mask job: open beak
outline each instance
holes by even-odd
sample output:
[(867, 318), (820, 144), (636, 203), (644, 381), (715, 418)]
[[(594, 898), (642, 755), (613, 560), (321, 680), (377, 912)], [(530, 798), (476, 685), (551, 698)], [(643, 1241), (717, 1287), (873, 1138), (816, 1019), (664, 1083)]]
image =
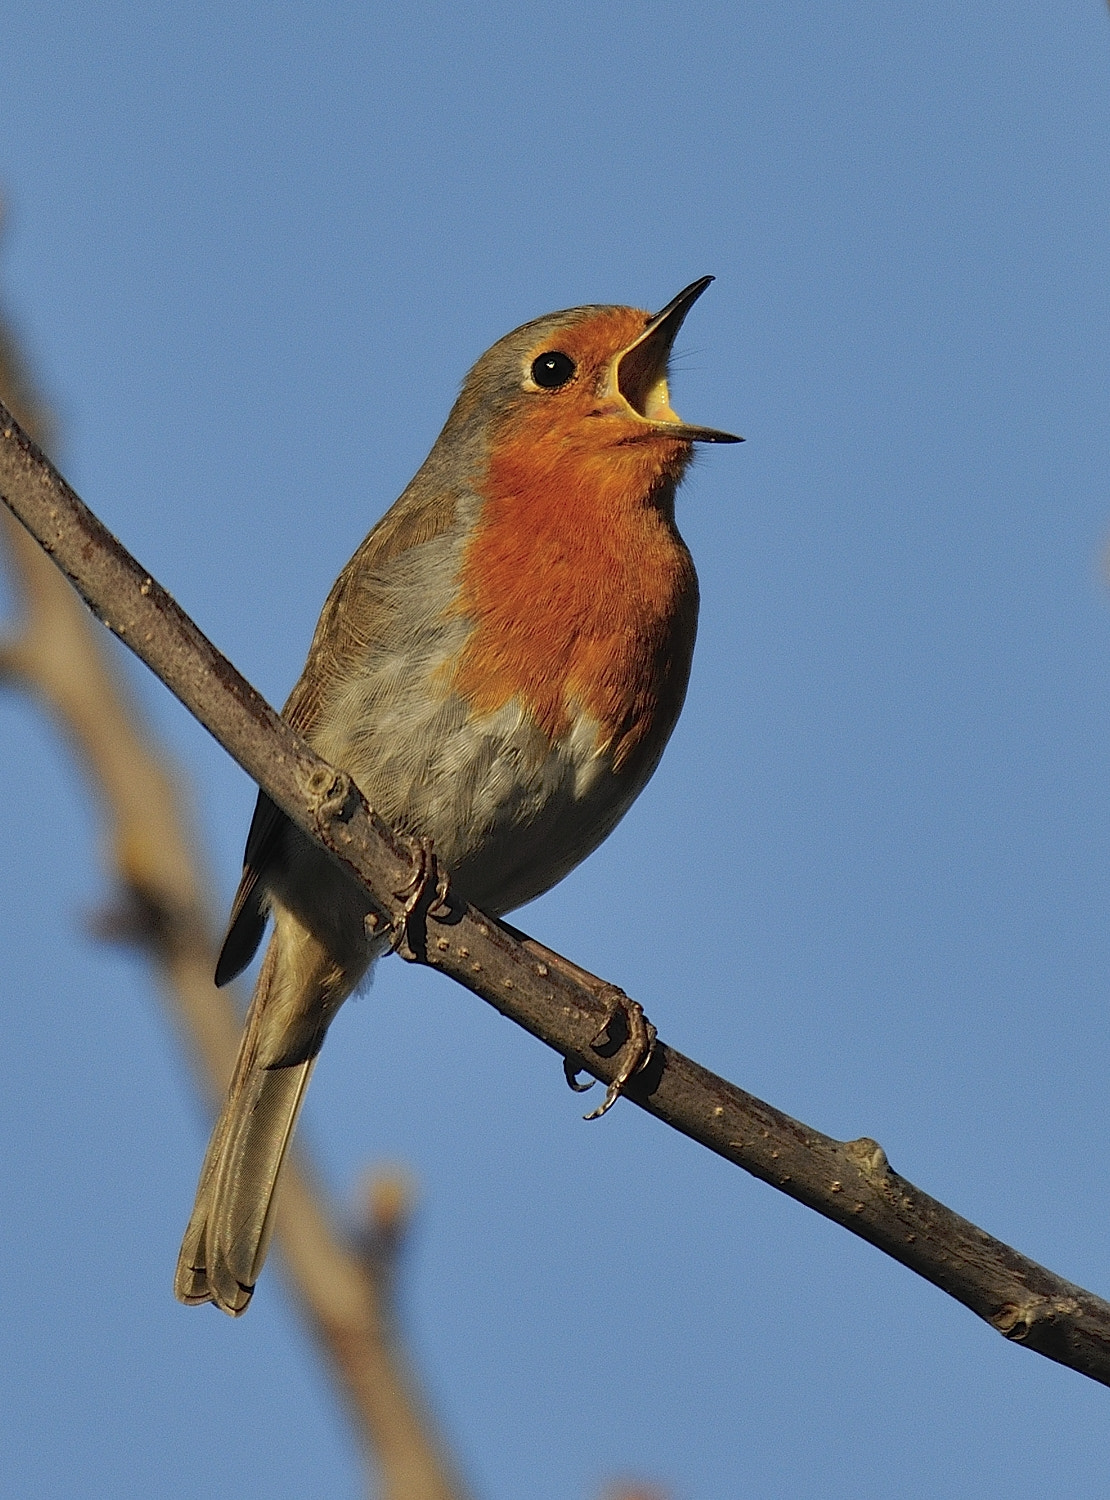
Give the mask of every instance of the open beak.
[(675, 339), (689, 310), (714, 278), (705, 275), (688, 286), (649, 321), (642, 334), (614, 359), (611, 377), (619, 394), (636, 414), (669, 436), (688, 441), (734, 443), (744, 440), (728, 432), (684, 423), (671, 408), (667, 380), (668, 362)]

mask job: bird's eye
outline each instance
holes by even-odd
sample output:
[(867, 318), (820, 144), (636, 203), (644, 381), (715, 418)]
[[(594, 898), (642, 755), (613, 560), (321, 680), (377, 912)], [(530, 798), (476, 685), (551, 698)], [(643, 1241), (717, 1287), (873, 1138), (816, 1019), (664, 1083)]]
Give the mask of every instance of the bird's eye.
[(547, 389), (553, 389), (565, 386), (576, 374), (576, 363), (567, 355), (560, 351), (550, 351), (541, 354), (534, 361), (531, 367), (531, 378), (537, 386)]

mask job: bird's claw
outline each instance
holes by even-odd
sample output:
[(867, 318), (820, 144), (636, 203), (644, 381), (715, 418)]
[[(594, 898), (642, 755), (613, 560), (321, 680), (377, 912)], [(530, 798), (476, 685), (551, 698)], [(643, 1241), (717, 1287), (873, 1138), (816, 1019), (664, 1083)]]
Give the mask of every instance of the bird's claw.
[[(412, 840), (417, 863), (413, 876), (401, 890), (394, 892), (395, 897), (404, 902), (401, 914), (394, 922), (390, 951), (399, 953), (406, 960), (413, 961), (418, 957), (411, 941), (410, 930), (412, 919), (423, 905), (426, 915), (439, 915), (447, 910), (451, 877), (440, 867), (431, 838), (421, 838)], [(432, 893), (428, 900), (429, 889)]]
[[(621, 1058), (617, 1074), (608, 1086), (605, 1097), (599, 1107), (584, 1116), (586, 1120), (598, 1119), (608, 1111), (620, 1096), (631, 1079), (646, 1067), (652, 1057), (657, 1035), (656, 1028), (645, 1016), (642, 1006), (615, 986), (606, 986), (600, 997), (607, 1007), (605, 1020), (591, 1041), (592, 1050), (602, 1052), (603, 1048), (611, 1047), (614, 1040), (613, 1028), (618, 1016), (622, 1019), (624, 1038), (610, 1054)], [(569, 1085), (575, 1092), (586, 1092), (595, 1080), (584, 1083), (578, 1081), (578, 1075), (582, 1070), (578, 1063), (568, 1058), (564, 1062), (564, 1074)]]
[(594, 1085), (597, 1080), (589, 1078), (584, 1082), (579, 1080), (579, 1075), (583, 1070), (579, 1062), (571, 1057), (565, 1057), (563, 1064), (564, 1075), (569, 1088), (578, 1093), (588, 1092)]

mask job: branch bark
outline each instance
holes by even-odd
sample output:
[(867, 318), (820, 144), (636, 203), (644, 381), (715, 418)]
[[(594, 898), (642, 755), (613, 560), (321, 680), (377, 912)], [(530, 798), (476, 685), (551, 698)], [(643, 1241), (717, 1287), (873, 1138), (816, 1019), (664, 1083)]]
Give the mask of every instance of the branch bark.
[[(787, 1116), (659, 1042), (648, 1067), (627, 1086), (626, 1097), (672, 1127), (860, 1236), (954, 1297), (1008, 1338), (1104, 1384), (1110, 1384), (1110, 1304), (1035, 1263), (928, 1196), (892, 1170), (880, 1145), (868, 1139), (841, 1143)], [(287, 814), (369, 888), (381, 923), (395, 923), (403, 914), (401, 892), (414, 874), (414, 854), (373, 814), (348, 776), (317, 758), (202, 634), (183, 611), (102, 526), (0, 406), (0, 495), (103, 621), (148, 665)], [(620, 1063), (615, 1042), (598, 1041), (612, 987), (470, 907), (454, 902), (442, 917), (426, 913), (410, 932), (414, 959), (445, 972), (558, 1052), (570, 1065), (611, 1083)]]

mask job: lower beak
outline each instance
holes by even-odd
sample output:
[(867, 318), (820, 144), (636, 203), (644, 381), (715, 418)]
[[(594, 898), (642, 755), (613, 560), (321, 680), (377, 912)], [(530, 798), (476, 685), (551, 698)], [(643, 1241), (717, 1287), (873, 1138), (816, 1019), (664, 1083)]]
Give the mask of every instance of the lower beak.
[(733, 443), (744, 439), (723, 431), (684, 423), (671, 408), (667, 380), (668, 362), (675, 339), (689, 310), (714, 278), (705, 275), (688, 286), (650, 320), (638, 338), (617, 356), (613, 364), (616, 390), (638, 415), (669, 436), (689, 441)]

